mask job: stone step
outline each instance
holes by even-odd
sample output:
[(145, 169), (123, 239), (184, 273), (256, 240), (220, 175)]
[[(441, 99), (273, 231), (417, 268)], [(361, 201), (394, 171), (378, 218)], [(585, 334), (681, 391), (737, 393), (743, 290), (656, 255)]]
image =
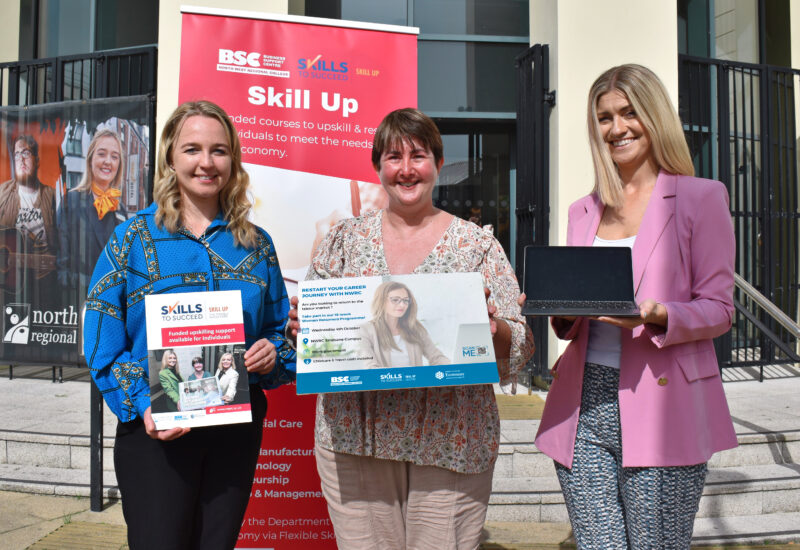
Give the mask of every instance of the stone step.
[[(768, 548), (762, 544), (790, 543), (800, 541), (800, 513), (782, 513), (748, 516), (740, 516), (733, 518), (699, 518), (695, 519), (692, 541), (692, 548), (706, 548), (712, 545), (749, 545), (759, 545), (758, 548)], [(546, 523), (487, 521), (483, 528), (487, 539), (485, 544), (486, 548), (524, 549), (573, 547), (574, 543), (570, 523)]]
[(730, 545), (791, 543), (800, 541), (800, 511), (790, 513), (780, 513), (730, 517), (699, 517), (695, 520), (692, 540), (693, 544), (705, 546), (714, 545)]
[[(697, 516), (712, 518), (784, 513), (800, 513), (800, 466), (794, 463), (718, 468), (710, 468)], [(494, 478), (487, 520), (495, 521), (568, 522), (568, 517), (557, 479), (554, 474), (541, 477)]]
[[(498, 459), (495, 468), (495, 477), (540, 477), (554, 474), (553, 461), (536, 448), (533, 441), (538, 421), (501, 421), (501, 440)], [(800, 454), (800, 429), (783, 432), (753, 433), (742, 433), (738, 435), (739, 447), (716, 453), (709, 462), (710, 468), (721, 468), (754, 465), (785, 464), (793, 463)]]
[[(90, 496), (90, 475), (88, 469), (70, 469), (58, 467), (30, 466), (15, 464), (0, 464), (0, 490), (40, 494), (67, 496)], [(117, 485), (115, 473), (111, 471), (105, 471), (103, 477), (103, 495), (107, 498), (119, 498), (120, 494)]]
[[(0, 430), (0, 464), (22, 465), (69, 469), (88, 470), (90, 466), (90, 437), (83, 435), (71, 435), (13, 430)], [(103, 437), (103, 462), (104, 470), (113, 471), (113, 453), (114, 437)]]

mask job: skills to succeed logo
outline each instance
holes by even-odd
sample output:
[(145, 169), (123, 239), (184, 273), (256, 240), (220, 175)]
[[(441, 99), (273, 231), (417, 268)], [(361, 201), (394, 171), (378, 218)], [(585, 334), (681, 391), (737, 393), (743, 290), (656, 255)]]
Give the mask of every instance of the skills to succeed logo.
[(203, 304), (199, 303), (187, 304), (183, 304), (178, 300), (174, 305), (163, 305), (160, 309), (162, 320), (167, 321), (189, 320), (194, 319), (201, 319), (204, 317), (203, 310)]
[(305, 78), (348, 81), (348, 62), (324, 59), (323, 54), (319, 54), (313, 57), (297, 59), (297, 68), (299, 76)]

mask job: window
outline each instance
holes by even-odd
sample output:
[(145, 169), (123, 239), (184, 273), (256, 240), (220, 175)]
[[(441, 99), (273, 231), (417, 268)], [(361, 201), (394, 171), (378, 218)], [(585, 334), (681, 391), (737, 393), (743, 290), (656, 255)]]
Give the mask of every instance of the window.
[(419, 27), (418, 52), (418, 107), (436, 120), (443, 135), (445, 163), (434, 192), (434, 205), (455, 215), (483, 226), (490, 225), (510, 258), (514, 243), (512, 215), (514, 211), (513, 151), (516, 119), (516, 80), (515, 57), (529, 47), (529, 0), (336, 0), (306, 0), (304, 15)]
[(679, 53), (739, 62), (762, 63), (791, 67), (791, 48), (790, 9), (789, 0), (678, 0), (678, 13)]
[(67, 138), (66, 149), (66, 154), (83, 157), (82, 140), (84, 136), (85, 129), (83, 124), (71, 125)]
[(122, 0), (20, 0), (20, 39), (19, 43), (20, 59), (25, 60), (87, 53), (102, 50), (157, 43), (158, 27), (158, 0), (138, 0), (134, 2)]

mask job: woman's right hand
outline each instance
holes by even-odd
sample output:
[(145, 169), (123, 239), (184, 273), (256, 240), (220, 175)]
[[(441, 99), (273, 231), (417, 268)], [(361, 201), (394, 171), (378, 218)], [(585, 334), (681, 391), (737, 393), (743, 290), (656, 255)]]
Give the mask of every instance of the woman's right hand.
[(298, 305), (298, 300), (297, 296), (292, 296), (290, 299), (290, 305), (291, 307), (288, 313), (289, 320), (287, 324), (288, 330), (286, 335), (291, 338), (296, 346), (297, 336), (300, 330), (297, 307)]
[(151, 407), (148, 407), (144, 413), (143, 420), (146, 432), (150, 438), (158, 440), (167, 441), (176, 439), (188, 433), (191, 429), (178, 427), (167, 430), (157, 430), (151, 413)]

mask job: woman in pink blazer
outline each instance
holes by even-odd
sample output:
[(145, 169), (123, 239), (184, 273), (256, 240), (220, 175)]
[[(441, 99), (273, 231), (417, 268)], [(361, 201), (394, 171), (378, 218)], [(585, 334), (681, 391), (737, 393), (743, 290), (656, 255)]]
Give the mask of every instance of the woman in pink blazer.
[(722, 183), (693, 177), (693, 166), (680, 121), (659, 78), (646, 67), (624, 65), (608, 70), (594, 82), (589, 94), (588, 126), (595, 171), (595, 186), (592, 194), (570, 205), (567, 244), (577, 246), (632, 246), (635, 291), (642, 315), (637, 318), (552, 318), (551, 323), (558, 337), (572, 341), (552, 369), (553, 378), (536, 441), (537, 448), (554, 459), (578, 548), (688, 548), (707, 470), (706, 462), (714, 452), (738, 445), (723, 390), (712, 340), (731, 328), (735, 245), (726, 189)]

